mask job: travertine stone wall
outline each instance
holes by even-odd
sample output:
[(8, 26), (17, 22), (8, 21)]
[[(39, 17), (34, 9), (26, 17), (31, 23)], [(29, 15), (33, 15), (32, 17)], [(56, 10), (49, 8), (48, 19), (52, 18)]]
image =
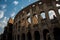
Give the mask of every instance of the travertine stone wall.
[[(58, 28), (60, 28), (60, 25), (59, 24), (60, 24), (60, 16), (58, 12), (58, 7), (56, 7), (56, 4), (57, 3), (56, 0), (54, 0), (52, 1), (52, 0), (50, 0), (49, 1), (47, 0), (47, 1), (44, 1), (44, 0), (41, 1), (38, 1), (28, 6), (20, 11), (15, 17), (14, 19), (14, 27), (13, 27), (13, 31), (14, 33), (13, 34), (14, 36), (13, 37), (14, 37), (14, 40), (22, 40), (22, 34), (24, 34), (25, 35), (25, 39), (24, 40), (28, 40), (27, 33), (30, 32), (31, 36), (32, 39), (31, 40), (35, 40), (34, 34), (35, 34), (36, 31), (39, 32), (39, 35), (40, 35), (40, 40), (44, 40), (44, 36), (43, 36), (44, 34), (43, 34), (43, 30), (45, 30), (45, 29), (48, 30), (49, 32), (46, 33), (46, 40), (48, 40), (48, 37), (50, 37), (51, 38), (51, 40), (56, 40), (54, 38), (53, 30), (55, 27), (55, 25), (58, 26), (59, 25), (59, 27)], [(57, 23), (56, 24), (54, 23), (54, 20), (49, 18), (49, 15), (48, 13), (50, 10), (54, 10), (56, 15), (56, 17), (58, 21), (58, 23)], [(46, 18), (44, 19), (41, 17), (41, 12), (44, 12), (45, 13), (45, 16)], [(32, 19), (30, 21), (31, 21), (31, 23), (28, 22), (29, 21), (28, 18)], [(18, 27), (20, 27), (20, 31), (18, 31)], [(27, 16), (28, 13), (30, 13), (30, 15), (29, 16)], [(53, 20), (52, 22), (50, 21)], [(33, 8), (35, 9), (33, 10)], [(37, 17), (35, 15), (37, 15)], [(19, 34), (19, 37), (18, 37)], [(36, 10), (34, 11), (34, 10)], [(52, 23), (53, 22), (53, 24)], [(42, 24), (42, 23), (44, 23)], [(24, 38), (24, 37), (23, 38)], [(19, 38), (19, 39), (18, 38)]]

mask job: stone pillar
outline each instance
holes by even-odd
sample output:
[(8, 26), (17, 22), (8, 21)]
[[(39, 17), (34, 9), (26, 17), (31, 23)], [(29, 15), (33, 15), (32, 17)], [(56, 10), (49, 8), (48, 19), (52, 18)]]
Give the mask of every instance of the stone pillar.
[(7, 40), (7, 34), (6, 36), (6, 40)]
[(54, 36), (52, 34), (51, 29), (50, 31), (51, 25), (48, 13), (48, 8), (46, 4), (42, 5), (44, 6), (45, 15), (47, 20), (46, 19), (47, 25), (47, 26), (49, 29), (51, 40), (54, 40)]
[(38, 20), (39, 28), (41, 27), (41, 22), (40, 11), (38, 4), (36, 4), (36, 12), (38, 16)]
[[(45, 15), (46, 17), (47, 27), (50, 28), (51, 26), (51, 24), (49, 18), (48, 9), (46, 4), (42, 5), (44, 6)], [(52, 37), (51, 40), (53, 40)]]
[(34, 36), (33, 27), (32, 19), (33, 15), (32, 17), (33, 13), (33, 12), (31, 8), (32, 8), (30, 5), (30, 11), (31, 17), (30, 15), (31, 21), (31, 32), (32, 40), (34, 40)]
[[(27, 40), (27, 30), (25, 25), (25, 40)], [(24, 18), (25, 20), (25, 24), (27, 19), (27, 18), (26, 14), (27, 16), (27, 12), (25, 10), (24, 12), (26, 17)]]
[(49, 33), (51, 38), (55, 40), (54, 37), (53, 31), (53, 27), (49, 29), (51, 30), (49, 32), (51, 33)]
[(17, 33), (16, 36), (16, 40), (18, 40), (17, 37)]
[(15, 34), (13, 37), (14, 39), (11, 40), (15, 40)]
[(30, 11), (31, 17), (30, 15), (31, 21), (31, 29), (33, 29), (33, 24), (32, 19), (33, 15), (32, 17), (33, 13), (31, 8)]
[(45, 39), (43, 38), (43, 34), (42, 30), (40, 30), (42, 28), (41, 25), (41, 21), (40, 10), (38, 4), (36, 4), (36, 12), (38, 16), (38, 22), (39, 26), (40, 35), (40, 40), (41, 40)]
[(32, 40), (35, 40), (34, 36), (34, 32), (32, 30), (31, 32)]
[(27, 33), (25, 31), (25, 40), (27, 40)]
[(52, 40), (55, 40), (54, 37), (53, 33), (54, 32), (50, 31), (50, 36)]
[(20, 34), (20, 40), (21, 40), (21, 32)]
[(40, 32), (40, 40), (44, 40), (43, 33), (42, 29)]
[(46, 40), (50, 40), (47, 38), (51, 36), (50, 35), (48, 32), (46, 35)]
[(20, 27), (20, 33), (19, 31), (20, 36), (20, 40), (21, 40), (22, 31), (22, 27)]
[(54, 10), (55, 10), (55, 15), (56, 13), (57, 18), (59, 21), (60, 24), (60, 16), (58, 10), (58, 8), (56, 6), (56, 2), (52, 2)]

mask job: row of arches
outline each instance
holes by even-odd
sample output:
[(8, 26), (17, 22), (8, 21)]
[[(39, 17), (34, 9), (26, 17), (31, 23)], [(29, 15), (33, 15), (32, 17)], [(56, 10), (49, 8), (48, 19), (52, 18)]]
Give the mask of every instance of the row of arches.
[[(54, 17), (58, 17), (56, 16), (56, 12), (54, 10), (50, 10), (48, 11), (49, 19), (54, 19)], [(46, 13), (44, 11), (40, 12), (40, 15), (42, 19), (45, 19), (46, 18)], [(36, 18), (34, 19), (35, 21), (34, 22), (36, 21), (36, 23), (38, 23), (38, 15), (36, 14), (32, 16)], [(29, 23), (31, 23), (31, 18), (30, 17), (27, 20)], [(60, 9), (58, 9), (58, 12), (60, 14)], [(27, 14), (28, 16), (30, 16), (30, 13)], [(35, 19), (36, 19), (36, 20)]]
[[(49, 17), (49, 19), (53, 19), (54, 18), (53, 15), (56, 17), (56, 12), (54, 10), (50, 10), (48, 11)], [(41, 12), (41, 15), (43, 19), (47, 17), (45, 17), (45, 12)], [(58, 9), (58, 13), (60, 14), (60, 9)]]
[[(56, 40), (60, 40), (60, 28), (55, 28), (53, 29), (54, 39)], [(45, 29), (43, 31), (43, 39), (46, 40), (51, 40), (51, 37), (49, 33), (49, 30)], [(21, 40), (25, 40), (25, 39), (27, 36), (27, 40), (32, 40), (32, 36), (30, 32), (28, 32), (26, 36), (25, 36), (24, 32), (21, 36)], [(40, 40), (40, 36), (41, 38), (39, 31), (35, 31), (34, 34), (34, 40)], [(20, 40), (19, 34), (18, 36), (18, 40)]]

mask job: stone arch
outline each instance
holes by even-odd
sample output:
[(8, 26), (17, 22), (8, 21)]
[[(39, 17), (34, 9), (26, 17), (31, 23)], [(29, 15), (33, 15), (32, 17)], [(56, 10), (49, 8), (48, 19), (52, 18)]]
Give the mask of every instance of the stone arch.
[(53, 30), (55, 40), (60, 40), (60, 28), (55, 27)]
[(33, 15), (32, 19), (34, 24), (37, 24), (38, 22), (38, 15), (37, 14), (33, 14)]
[(34, 34), (34, 36), (35, 40), (40, 40), (40, 35), (39, 31), (35, 31)]
[(42, 18), (42, 19), (47, 18), (45, 16), (45, 12), (43, 11), (41, 11), (40, 14)]
[(30, 32), (28, 32), (27, 35), (27, 40), (32, 40), (32, 37)]
[(25, 35), (24, 32), (21, 36), (21, 40), (25, 40)]
[(44, 3), (40, 0), (40, 2), (38, 2), (39, 8), (40, 9), (41, 9), (41, 5)]
[(57, 17), (56, 16), (56, 14), (54, 9), (50, 9), (48, 12), (49, 16), (49, 19), (53, 19), (54, 17), (53, 16)]
[(43, 34), (44, 40), (51, 40), (49, 33), (49, 30), (48, 29), (44, 29), (43, 32)]
[(56, 7), (60, 7), (60, 4), (58, 3), (57, 2)]
[(60, 7), (58, 10), (60, 16)]
[(34, 3), (32, 6), (32, 11), (35, 12), (36, 10), (36, 5)]
[(29, 18), (31, 17), (27, 18), (27, 20), (31, 25), (31, 18)]

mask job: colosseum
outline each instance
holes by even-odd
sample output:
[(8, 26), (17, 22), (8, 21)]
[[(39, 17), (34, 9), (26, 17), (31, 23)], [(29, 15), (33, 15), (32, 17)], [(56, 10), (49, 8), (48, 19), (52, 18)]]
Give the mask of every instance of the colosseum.
[[(34, 3), (33, 3), (30, 5), (24, 8), (20, 11), (18, 13), (15, 17), (14, 19), (13, 28), (13, 33), (12, 31), (13, 35), (13, 40), (60, 40), (60, 16), (58, 11), (60, 8), (60, 6), (56, 6), (56, 4), (60, 4), (60, 0), (42, 0), (38, 1)], [(54, 16), (53, 14), (53, 19), (50, 19), (49, 14), (50, 11), (52, 11), (56, 14)], [(42, 14), (43, 14), (43, 15), (42, 16)], [(43, 16), (44, 16), (44, 17), (43, 18)]]

